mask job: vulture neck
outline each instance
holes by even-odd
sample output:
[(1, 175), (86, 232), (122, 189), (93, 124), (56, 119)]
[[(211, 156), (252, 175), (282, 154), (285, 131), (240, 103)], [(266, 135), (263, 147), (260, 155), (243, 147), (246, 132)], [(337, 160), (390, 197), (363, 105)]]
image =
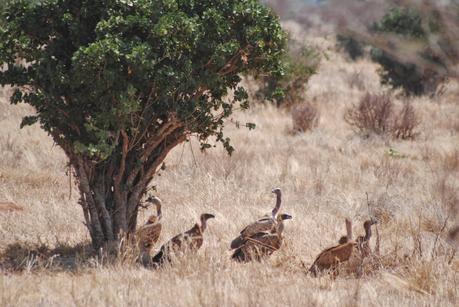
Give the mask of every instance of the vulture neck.
[(276, 218), (277, 214), (279, 211), (281, 204), (281, 194), (279, 193), (278, 192), (276, 200), (276, 204), (273, 210), (272, 211), (272, 217), (275, 218)]
[(371, 229), (371, 223), (370, 225), (369, 223), (365, 225), (365, 234), (364, 241), (368, 241), (370, 238), (372, 234)]
[(277, 232), (279, 236), (281, 236), (283, 232), (284, 228), (284, 224), (283, 220), (279, 220), (281, 221), (278, 221), (278, 228)]
[(161, 205), (159, 203), (157, 206), (157, 221), (161, 221), (160, 220), (162, 217)]
[(202, 234), (204, 232), (207, 226), (207, 219), (203, 218), (201, 218), (201, 226), (199, 227)]
[(345, 219), (346, 228), (347, 236), (347, 240), (352, 240), (352, 223), (349, 219)]

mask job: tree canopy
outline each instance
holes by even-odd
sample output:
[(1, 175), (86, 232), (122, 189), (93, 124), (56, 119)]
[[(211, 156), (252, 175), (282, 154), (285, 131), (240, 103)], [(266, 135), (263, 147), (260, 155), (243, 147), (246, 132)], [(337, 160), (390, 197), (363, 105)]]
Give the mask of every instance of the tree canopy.
[[(24, 126), (38, 121), (46, 131), (65, 136), (61, 141), (73, 146), (77, 150), (99, 160), (108, 158), (116, 145), (116, 132), (124, 128), (140, 137), (142, 129), (157, 129), (172, 110), (185, 123), (187, 131), (200, 134), (202, 140), (213, 134), (226, 143), (220, 131), (223, 118), (229, 115), (235, 102), (244, 102), (246, 98), (245, 90), (238, 86), (240, 72), (256, 69), (266, 72), (280, 72), (278, 58), (284, 45), (284, 34), (275, 15), (256, 1), (155, 1), (143, 0), (133, 1), (111, 0), (99, 1), (43, 0), (39, 5), (31, 1), (12, 1), (5, 14), (7, 24), (0, 34), (0, 61), (8, 64), (8, 69), (1, 74), (1, 83), (20, 87), (13, 96), (12, 103), (25, 102), (36, 107), (38, 115), (24, 119)], [(229, 89), (235, 90), (233, 101), (224, 101)], [(29, 64), (18, 66), (13, 62), (19, 57)], [(215, 116), (215, 110), (223, 112), (220, 116)]]

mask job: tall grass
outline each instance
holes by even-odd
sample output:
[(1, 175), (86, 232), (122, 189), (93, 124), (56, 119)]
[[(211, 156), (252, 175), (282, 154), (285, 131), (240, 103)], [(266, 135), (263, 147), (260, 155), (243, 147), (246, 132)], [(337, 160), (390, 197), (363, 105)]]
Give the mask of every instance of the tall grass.
[[(174, 150), (166, 160), (166, 170), (155, 179), (156, 194), (163, 200), (163, 230), (158, 247), (174, 235), (190, 228), (202, 212), (213, 212), (217, 218), (209, 222), (204, 244), (197, 256), (180, 259), (173, 265), (156, 271), (147, 270), (137, 265), (128, 251), (116, 262), (88, 249), (89, 238), (79, 206), (77, 191), (67, 176), (65, 156), (37, 126), (19, 130), (20, 117), (33, 111), (28, 107), (8, 105), (5, 91), (0, 102), (0, 201), (13, 201), (26, 208), (21, 213), (0, 214), (0, 305), (9, 306), (43, 305), (238, 306), (372, 305), (379, 306), (433, 305), (456, 306), (459, 298), (459, 262), (447, 240), (447, 231), (455, 221), (450, 207), (458, 192), (459, 175), (457, 171), (457, 134), (451, 119), (459, 115), (458, 104), (449, 99), (458, 93), (455, 88), (435, 100), (423, 97), (412, 100), (423, 119), (419, 129), (422, 133), (412, 142), (384, 139), (377, 136), (361, 139), (343, 119), (345, 109), (358, 102), (364, 92), (381, 92), (374, 65), (366, 61), (349, 64), (337, 54), (330, 53), (330, 58), (310, 80), (306, 98), (317, 106), (321, 115), (321, 125), (307, 134), (290, 135), (291, 115), (268, 106), (260, 106), (236, 116), (235, 120), (255, 122), (258, 128), (253, 131), (227, 126), (237, 151), (229, 158), (221, 147), (202, 155), (193, 140)], [(312, 278), (304, 273), (321, 249), (334, 245), (345, 232), (343, 220), (347, 217), (353, 218), (355, 235), (363, 234), (362, 223), (369, 215), (365, 192), (369, 194), (370, 212), (381, 220), (378, 228), (381, 238), (380, 257), (368, 265), (362, 277), (345, 276)], [(272, 187), (282, 187), (285, 196), (282, 210), (294, 216), (285, 229), (285, 245), (264, 263), (239, 264), (230, 261), (229, 243), (245, 225), (269, 211), (275, 203)], [(347, 79), (356, 72), (362, 73), (363, 87), (350, 88)], [(138, 223), (143, 223), (151, 212), (142, 210)], [(317, 44), (333, 44), (317, 38)]]

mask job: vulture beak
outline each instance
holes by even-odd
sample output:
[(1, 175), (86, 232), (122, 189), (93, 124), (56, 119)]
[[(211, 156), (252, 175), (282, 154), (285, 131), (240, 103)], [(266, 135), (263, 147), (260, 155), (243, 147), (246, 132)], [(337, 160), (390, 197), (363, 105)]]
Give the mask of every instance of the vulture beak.
[(215, 218), (215, 215), (206, 213), (206, 214), (203, 215), (206, 220), (208, 219)]
[(150, 195), (146, 200), (146, 202), (151, 203), (156, 205), (160, 205), (162, 202), (160, 198), (159, 197)]
[(290, 215), (285, 213), (283, 214), (281, 214), (281, 219), (284, 220), (290, 219), (294, 218)]

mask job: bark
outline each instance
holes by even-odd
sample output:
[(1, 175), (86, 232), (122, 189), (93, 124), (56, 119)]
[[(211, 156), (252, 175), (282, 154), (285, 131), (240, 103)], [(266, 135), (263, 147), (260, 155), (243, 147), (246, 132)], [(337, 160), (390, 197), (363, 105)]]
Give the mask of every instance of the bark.
[(75, 169), (79, 182), (79, 187), (83, 197), (82, 198), (84, 204), (88, 209), (90, 217), (91, 235), (92, 240), (94, 248), (99, 248), (103, 246), (106, 239), (102, 227), (99, 215), (94, 199), (91, 186), (89, 180), (87, 172), (85, 169), (83, 159), (79, 158), (81, 159), (77, 159), (77, 166), (76, 164)]

